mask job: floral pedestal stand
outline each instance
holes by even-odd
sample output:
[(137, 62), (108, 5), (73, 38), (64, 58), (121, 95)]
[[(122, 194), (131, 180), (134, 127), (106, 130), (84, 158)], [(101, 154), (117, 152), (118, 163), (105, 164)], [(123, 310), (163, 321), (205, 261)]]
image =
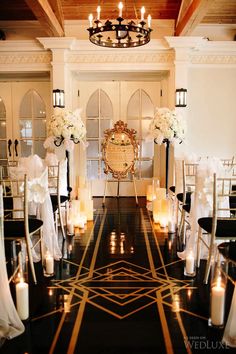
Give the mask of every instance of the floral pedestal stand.
[[(164, 139), (163, 142), (164, 143), (166, 143), (166, 148), (165, 155), (166, 159), (165, 168), (165, 181), (166, 193), (168, 190), (168, 185), (169, 169), (169, 153), (170, 141), (168, 139)], [(154, 138), (154, 142), (157, 144), (156, 138), (155, 140)]]
[[(70, 194), (72, 190), (72, 188), (70, 186), (70, 167), (69, 163), (70, 157), (70, 153), (66, 148), (65, 153), (67, 160), (67, 188), (69, 200), (70, 200)], [(61, 146), (62, 143), (64, 139), (61, 135), (61, 137), (56, 137), (54, 141), (54, 143), (57, 147)], [(70, 139), (74, 144), (78, 144), (80, 142), (79, 139), (73, 137), (73, 134)]]

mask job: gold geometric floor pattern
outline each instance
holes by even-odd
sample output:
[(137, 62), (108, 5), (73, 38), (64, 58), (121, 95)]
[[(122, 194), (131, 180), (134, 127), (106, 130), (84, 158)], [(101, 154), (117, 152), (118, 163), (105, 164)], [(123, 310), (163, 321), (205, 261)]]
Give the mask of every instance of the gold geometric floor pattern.
[[(100, 309), (119, 319), (124, 319), (139, 311), (141, 311), (151, 305), (165, 299), (169, 296), (191, 286), (188, 280), (181, 280), (169, 277), (169, 275), (167, 280), (165, 275), (161, 273), (154, 279), (150, 270), (125, 260), (121, 260), (97, 269), (95, 268), (92, 276), (89, 275), (89, 271), (78, 278), (71, 278), (67, 280), (59, 281), (54, 283), (56, 287), (70, 290), (70, 293), (73, 288), (73, 295), (76, 300), (83, 298), (85, 293), (88, 293), (87, 303)], [(156, 291), (161, 295), (157, 299)]]

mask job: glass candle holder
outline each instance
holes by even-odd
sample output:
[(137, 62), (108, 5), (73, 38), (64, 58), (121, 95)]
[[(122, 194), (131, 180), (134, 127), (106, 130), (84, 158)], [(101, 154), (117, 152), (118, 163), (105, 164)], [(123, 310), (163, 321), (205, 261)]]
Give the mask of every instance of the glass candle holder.
[(184, 275), (190, 277), (194, 277), (196, 274), (196, 263), (195, 254), (194, 250), (190, 249), (191, 250), (187, 250), (186, 254), (185, 265), (184, 271)]
[(208, 324), (215, 327), (221, 328), (224, 326), (225, 304), (226, 287), (227, 279), (224, 272), (225, 264), (218, 261), (217, 263), (213, 265), (211, 280), (210, 291), (210, 314)]
[(45, 256), (45, 267), (44, 276), (48, 277), (52, 277), (54, 274), (54, 257), (47, 252)]

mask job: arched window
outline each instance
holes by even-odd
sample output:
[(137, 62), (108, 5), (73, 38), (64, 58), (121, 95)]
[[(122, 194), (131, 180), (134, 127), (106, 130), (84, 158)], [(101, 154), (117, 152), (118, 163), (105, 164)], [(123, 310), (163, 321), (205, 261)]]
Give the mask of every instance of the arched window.
[(129, 101), (127, 107), (127, 117), (128, 127), (137, 130), (137, 137), (140, 147), (139, 159), (138, 168), (138, 178), (152, 178), (153, 174), (153, 166), (154, 146), (153, 141), (147, 141), (145, 140), (148, 135), (148, 130), (150, 122), (154, 115), (154, 105), (151, 99), (147, 93), (143, 89), (139, 89), (134, 92)]
[(25, 157), (35, 153), (41, 157), (44, 157), (45, 153), (45, 149), (43, 147), (43, 143), (46, 137), (46, 108), (44, 102), (38, 93), (34, 90), (29, 90), (24, 96), (21, 103), (20, 107), (19, 122), (20, 135), (21, 145), (21, 156)]
[(109, 97), (106, 92), (101, 89), (97, 89), (90, 97), (87, 104), (86, 111), (86, 117), (87, 139), (89, 143), (87, 150), (87, 174), (89, 179), (102, 179), (105, 177), (103, 171), (103, 164), (101, 158), (101, 144), (104, 137), (104, 131), (112, 127), (113, 113), (113, 108), (112, 103)]

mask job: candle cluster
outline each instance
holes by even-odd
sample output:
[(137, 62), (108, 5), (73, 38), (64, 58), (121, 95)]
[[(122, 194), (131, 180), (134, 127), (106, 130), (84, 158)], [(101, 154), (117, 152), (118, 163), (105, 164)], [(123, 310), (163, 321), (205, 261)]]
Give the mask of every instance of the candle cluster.
[(91, 186), (89, 186), (84, 176), (79, 176), (78, 179), (79, 186), (78, 191), (78, 198), (76, 199), (71, 201), (71, 202), (67, 223), (68, 233), (73, 235), (74, 233), (75, 228), (84, 229), (84, 228), (87, 223), (87, 221), (92, 221), (93, 219), (93, 202), (91, 194)]
[[(123, 13), (123, 3), (121, 2), (119, 2), (118, 6), (119, 14), (119, 18), (122, 18)], [(140, 10), (141, 17), (140, 15), (141, 22), (143, 22), (145, 18), (144, 17), (146, 11), (144, 6), (142, 6)], [(101, 6), (98, 6), (97, 9), (97, 15), (96, 17), (97, 21), (100, 21), (101, 15)], [(89, 22), (89, 27), (92, 27), (93, 25), (93, 14), (89, 14), (88, 18)], [(149, 14), (147, 18), (148, 28), (151, 28), (151, 15)]]
[(148, 185), (146, 191), (147, 206), (148, 208), (151, 202), (152, 207), (153, 219), (155, 224), (159, 224), (163, 228), (168, 226), (168, 232), (173, 234), (176, 230), (175, 219), (175, 213), (173, 201), (169, 199), (166, 193), (166, 188), (160, 188), (159, 179), (153, 178), (152, 185)]

